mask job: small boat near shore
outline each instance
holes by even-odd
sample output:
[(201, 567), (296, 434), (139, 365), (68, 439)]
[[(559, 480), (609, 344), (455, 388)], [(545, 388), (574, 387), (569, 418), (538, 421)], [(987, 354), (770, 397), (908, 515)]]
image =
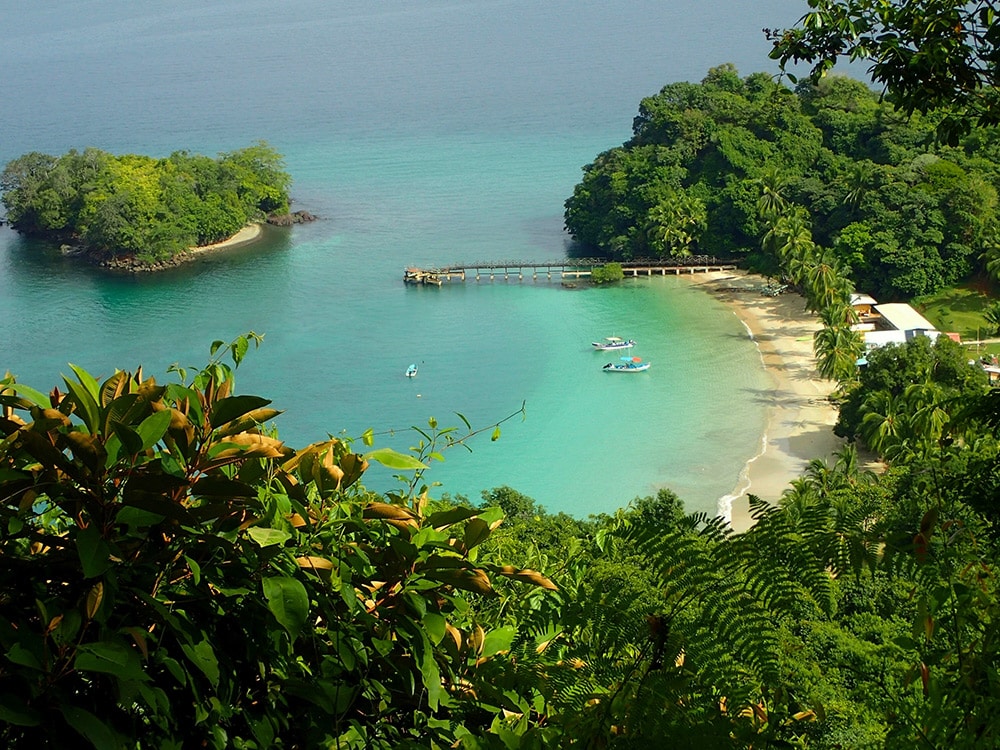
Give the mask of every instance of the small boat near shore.
[(405, 372), (405, 377), (412, 378), (416, 376), (418, 371), (418, 368), (416, 364), (410, 364)]
[(635, 346), (635, 341), (631, 339), (623, 339), (619, 337), (606, 337), (602, 342), (592, 342), (592, 346), (597, 350), (601, 351), (627, 349)]
[(641, 372), (650, 369), (650, 363), (644, 362), (638, 357), (622, 357), (620, 363), (608, 362), (602, 369), (607, 372)]

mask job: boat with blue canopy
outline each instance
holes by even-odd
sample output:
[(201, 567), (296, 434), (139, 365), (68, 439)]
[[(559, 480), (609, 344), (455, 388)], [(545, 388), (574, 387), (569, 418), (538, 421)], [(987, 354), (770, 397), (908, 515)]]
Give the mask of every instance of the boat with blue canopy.
[(621, 357), (621, 362), (617, 363), (611, 362), (607, 363), (602, 369), (607, 372), (641, 372), (650, 369), (650, 363), (644, 361), (638, 357)]

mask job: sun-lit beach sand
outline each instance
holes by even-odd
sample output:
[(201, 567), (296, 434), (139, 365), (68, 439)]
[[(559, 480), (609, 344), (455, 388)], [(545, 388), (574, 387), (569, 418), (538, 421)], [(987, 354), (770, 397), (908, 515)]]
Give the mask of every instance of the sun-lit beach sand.
[(752, 493), (772, 503), (777, 501), (791, 480), (800, 476), (812, 458), (831, 459), (844, 442), (832, 433), (838, 411), (827, 399), (835, 384), (820, 378), (815, 369), (812, 345), (813, 333), (821, 328), (820, 320), (806, 310), (803, 298), (796, 294), (786, 293), (776, 297), (766, 297), (757, 290), (767, 282), (763, 277), (735, 271), (692, 275), (691, 281), (729, 304), (752, 335), (758, 346), (766, 369), (774, 384), (761, 453), (749, 462), (745, 474), (731, 496), (730, 522), (735, 530), (743, 531), (753, 523), (749, 512), (748, 494)]
[(223, 241), (207, 245), (190, 248), (188, 252), (196, 254), (235, 247), (252, 242), (259, 238), (262, 232), (262, 226), (258, 223), (253, 223), (244, 227), (231, 237)]

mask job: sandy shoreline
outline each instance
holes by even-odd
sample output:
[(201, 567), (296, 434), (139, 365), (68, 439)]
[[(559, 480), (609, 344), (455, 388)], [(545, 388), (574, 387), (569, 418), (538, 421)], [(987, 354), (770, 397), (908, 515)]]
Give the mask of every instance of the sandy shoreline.
[(221, 242), (201, 246), (197, 246), (189, 248), (188, 252), (192, 254), (198, 254), (223, 249), (235, 247), (252, 242), (259, 238), (263, 230), (261, 223), (253, 223), (244, 227), (231, 237)]
[(819, 377), (815, 369), (812, 345), (813, 333), (822, 327), (818, 318), (805, 310), (804, 300), (800, 295), (787, 293), (776, 297), (766, 297), (756, 291), (767, 282), (763, 277), (736, 271), (690, 275), (689, 280), (729, 305), (751, 333), (758, 346), (765, 368), (773, 383), (773, 402), (768, 408), (766, 432), (761, 441), (762, 452), (749, 461), (737, 487), (728, 498), (732, 501), (728, 517), (735, 531), (744, 531), (752, 525), (747, 494), (752, 493), (772, 503), (776, 502), (792, 480), (800, 477), (812, 458), (830, 459), (843, 444), (843, 440), (834, 435), (832, 428), (837, 419), (837, 409), (826, 398), (836, 385)]

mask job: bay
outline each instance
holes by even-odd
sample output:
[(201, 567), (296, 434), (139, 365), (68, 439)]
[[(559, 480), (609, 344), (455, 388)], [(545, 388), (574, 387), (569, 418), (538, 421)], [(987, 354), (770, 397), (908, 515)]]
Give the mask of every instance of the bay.
[[(554, 509), (582, 515), (609, 510), (668, 485), (693, 509), (712, 511), (760, 445), (766, 380), (755, 348), (732, 313), (679, 278), (629, 281), (614, 289), (563, 289), (544, 280), (474, 282), (437, 289), (403, 287), (404, 267), (500, 259), (551, 260), (567, 253), (561, 206), (589, 160), (625, 140), (640, 99), (674, 80), (699, 80), (711, 66), (733, 61), (743, 74), (772, 69), (761, 27), (792, 24), (804, 9), (797, 0), (609, 3), (587, 2), (286, 2), (147, 3), (38, 1), (11, 12), (0, 54), (6, 80), (0, 115), (0, 161), (34, 150), (56, 153), (93, 146), (112, 151), (166, 154), (179, 149), (214, 154), (264, 139), (286, 156), (296, 206), (321, 216), (321, 221), (289, 230), (271, 230), (254, 247), (222, 253), (157, 277), (113, 277), (77, 266), (53, 249), (0, 228), (0, 366), (40, 389), (54, 386), (70, 360), (102, 375), (141, 364), (160, 377), (171, 363), (194, 366), (206, 360), (208, 344), (252, 329), (266, 334), (264, 346), (239, 370), (239, 390), (264, 394), (286, 411), (277, 424), (291, 445), (372, 428), (388, 443), (404, 449), (415, 441), (408, 425), (459, 424), (458, 411), (480, 428), (526, 405), (526, 417), (502, 424), (500, 441), (489, 441), (490, 430), (471, 441), (472, 453), (452, 448), (428, 476), (442, 492), (477, 497), (481, 489), (507, 483)], [(635, 337), (651, 371), (637, 377), (608, 375), (588, 342), (612, 334)], [(393, 486), (390, 472), (375, 467), (365, 480), (379, 490)], [(402, 376), (410, 361), (421, 364), (417, 379)]]

